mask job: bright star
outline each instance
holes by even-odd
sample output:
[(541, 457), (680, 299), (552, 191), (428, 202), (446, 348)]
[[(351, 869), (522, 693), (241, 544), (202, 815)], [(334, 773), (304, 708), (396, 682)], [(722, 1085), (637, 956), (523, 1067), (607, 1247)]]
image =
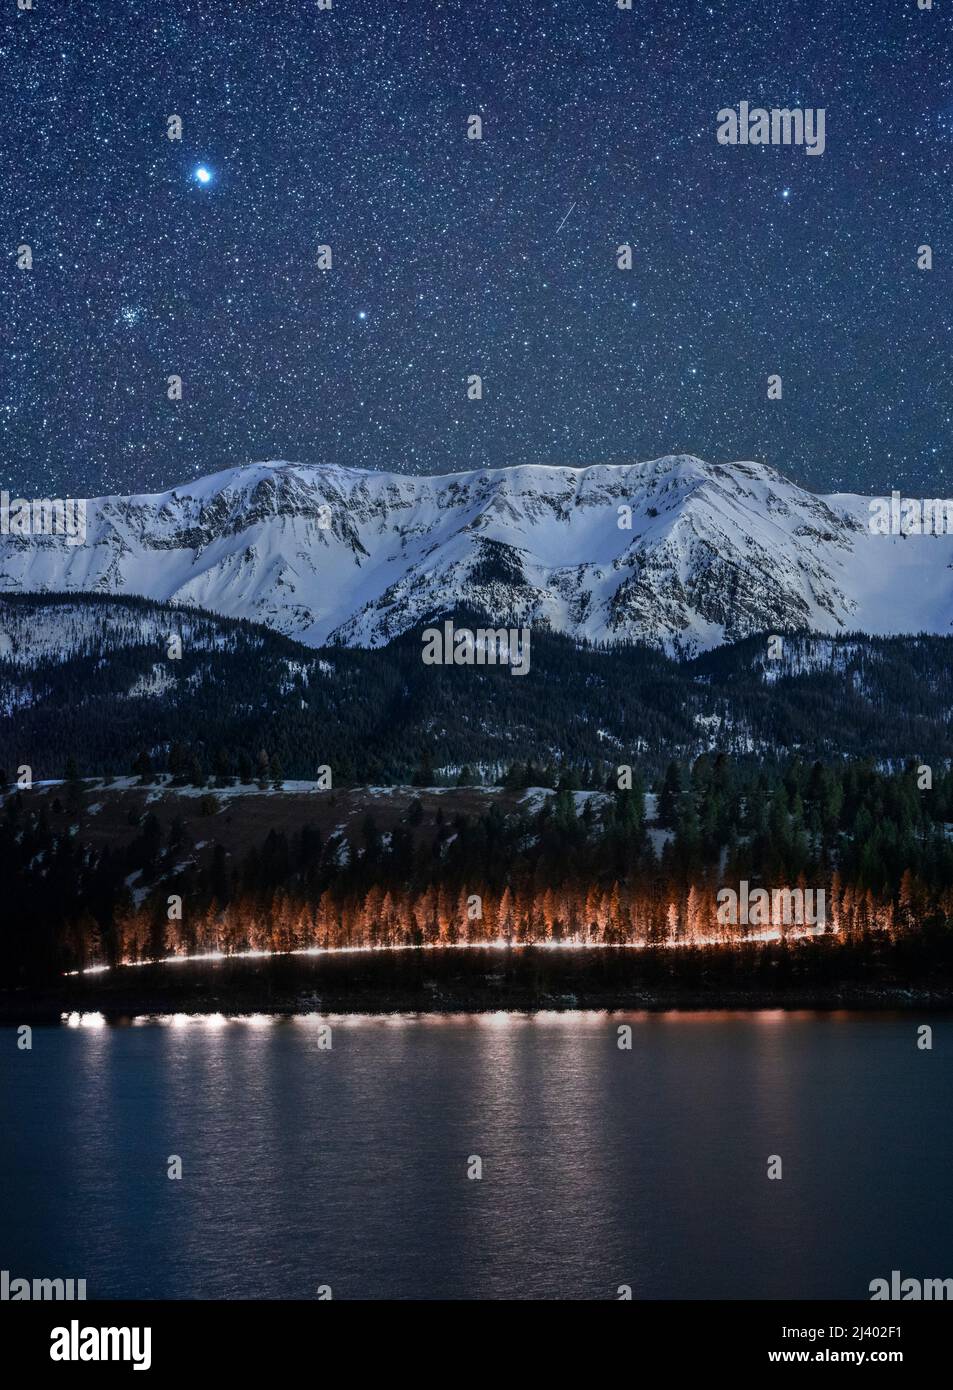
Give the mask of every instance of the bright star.
[(364, 321), (367, 317), (367, 312), (362, 310), (358, 312), (358, 318)]
[(212, 178), (212, 172), (204, 165), (196, 168), (194, 176), (197, 181), (202, 184), (208, 184)]
[(791, 192), (791, 188), (784, 188), (781, 193), (782, 199), (786, 200), (790, 198)]

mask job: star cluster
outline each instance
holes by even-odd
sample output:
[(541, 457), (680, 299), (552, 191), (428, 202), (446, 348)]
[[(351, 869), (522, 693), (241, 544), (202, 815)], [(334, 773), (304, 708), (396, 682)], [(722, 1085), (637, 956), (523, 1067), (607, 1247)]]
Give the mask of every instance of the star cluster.
[[(637, 1), (629, 12), (610, 0), (341, 0), (323, 11), (314, 0), (119, 0), (84, 6), (49, 1), (28, 12), (5, 7), (0, 57), (18, 80), (1, 134), (0, 223), (7, 252), (0, 434), (4, 487), (30, 495), (149, 491), (252, 459), (281, 458), (418, 473), (522, 463), (619, 462), (687, 451), (710, 459), (759, 458), (818, 490), (938, 492), (953, 475), (953, 302), (949, 267), (953, 245), (953, 74), (948, 6), (921, 12), (913, 0), (845, 7), (841, 0)], [(727, 147), (716, 143), (716, 112), (739, 103), (826, 109), (826, 152), (814, 158), (798, 147)], [(920, 245), (933, 247), (934, 269), (917, 270)], [(617, 247), (632, 246), (632, 270), (617, 269)], [(467, 378), (482, 377), (483, 400), (468, 400)], [(767, 377), (782, 377), (782, 400), (768, 400)], [(466, 138), (470, 116), (482, 117), (483, 139)], [(182, 400), (168, 398), (171, 375), (182, 377)], [(167, 138), (172, 115), (182, 118), (182, 140)], [(30, 246), (32, 269), (17, 266), (21, 246)], [(331, 268), (319, 268), (319, 247), (331, 247)]]

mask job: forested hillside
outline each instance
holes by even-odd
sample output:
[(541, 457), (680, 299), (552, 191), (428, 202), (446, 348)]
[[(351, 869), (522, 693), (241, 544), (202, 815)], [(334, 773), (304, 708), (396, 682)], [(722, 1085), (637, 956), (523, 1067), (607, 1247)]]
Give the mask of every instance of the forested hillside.
[(581, 785), (601, 785), (618, 765), (637, 762), (656, 773), (671, 759), (722, 750), (742, 759), (771, 761), (794, 750), (806, 758), (868, 757), (895, 765), (910, 757), (938, 766), (953, 755), (953, 638), (783, 637), (780, 656), (770, 657), (767, 637), (750, 638), (682, 664), (644, 646), (596, 648), (541, 629), (533, 631), (531, 671), (515, 678), (506, 667), (424, 666), (417, 632), (374, 651), (335, 647), (315, 652), (260, 626), (142, 600), (47, 595), (0, 599), (0, 766), (9, 776), (26, 764), (36, 779), (63, 776), (70, 756), (82, 775), (112, 775), (152, 769), (196, 779), (257, 776), (263, 751), (271, 768), (286, 777), (315, 777), (318, 766), (331, 766), (336, 782), (393, 783), (496, 779), (514, 761), (572, 773)]

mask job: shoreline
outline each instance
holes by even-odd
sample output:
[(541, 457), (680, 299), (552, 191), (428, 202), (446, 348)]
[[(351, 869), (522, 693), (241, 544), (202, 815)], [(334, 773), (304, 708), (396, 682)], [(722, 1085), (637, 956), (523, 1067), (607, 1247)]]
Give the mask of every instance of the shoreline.
[(571, 959), (528, 947), (511, 956), (480, 952), (395, 960), (345, 958), (314, 960), (228, 958), (172, 971), (160, 966), (121, 968), (102, 975), (72, 976), (44, 984), (0, 989), (0, 1026), (57, 1023), (68, 1014), (97, 1013), (112, 1021), (159, 1015), (366, 1015), (411, 1014), (427, 1015), (602, 1011), (609, 1012), (796, 1011), (953, 1011), (953, 981), (940, 972), (905, 981), (888, 972), (871, 972), (874, 978), (793, 978), (767, 981), (758, 969), (725, 972), (712, 968), (673, 973), (655, 971), (651, 961), (623, 956), (607, 961), (605, 953), (574, 953)]

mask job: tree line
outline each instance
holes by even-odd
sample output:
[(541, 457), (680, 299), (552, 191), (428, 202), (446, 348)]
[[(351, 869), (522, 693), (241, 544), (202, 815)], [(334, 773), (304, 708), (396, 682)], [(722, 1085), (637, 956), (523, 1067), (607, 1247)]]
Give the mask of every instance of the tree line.
[[(370, 810), (351, 838), (306, 824), (292, 836), (275, 827), (242, 854), (229, 855), (219, 842), (208, 857), (199, 855), (180, 816), (163, 825), (153, 810), (135, 814), (127, 842), (95, 847), (83, 834), (84, 803), (91, 794), (75, 774), (37, 809), (26, 792), (7, 795), (0, 821), (0, 865), (9, 907), (0, 936), (0, 972), (6, 982), (49, 978), (63, 970), (206, 952), (277, 951), (328, 947), (559, 943), (666, 948), (741, 945), (758, 934), (755, 926), (724, 924), (717, 916), (718, 889), (741, 883), (825, 891), (824, 934), (874, 950), (876, 942), (920, 935), (947, 944), (953, 919), (953, 774), (938, 768), (927, 787), (921, 766), (886, 771), (869, 762), (826, 764), (793, 758), (780, 767), (753, 768), (722, 753), (674, 763), (645, 784), (635, 771), (629, 785), (580, 790), (571, 777), (556, 776), (554, 788), (504, 810), (491, 794), (483, 811), (425, 810), (421, 797), (412, 797), (400, 822), (384, 832)], [(541, 788), (547, 771), (530, 763), (511, 766), (504, 777)], [(209, 807), (202, 838), (214, 838), (215, 807)], [(798, 935), (799, 927), (782, 923), (781, 935)]]

